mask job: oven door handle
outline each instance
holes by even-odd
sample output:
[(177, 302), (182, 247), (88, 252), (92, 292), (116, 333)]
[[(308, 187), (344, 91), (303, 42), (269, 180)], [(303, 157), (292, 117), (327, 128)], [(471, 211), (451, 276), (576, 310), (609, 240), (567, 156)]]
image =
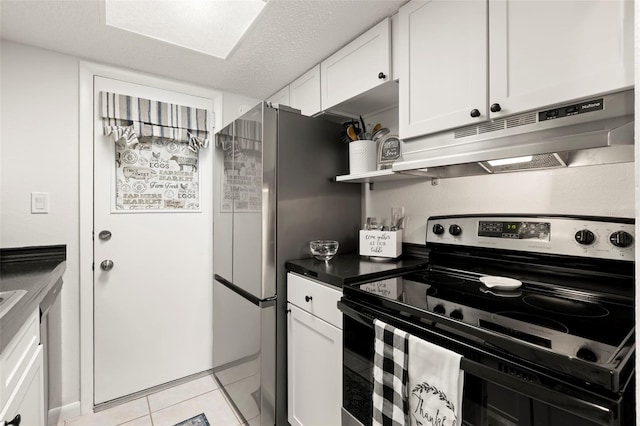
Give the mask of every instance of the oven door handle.
[[(570, 394), (572, 390), (568, 387), (553, 389), (530, 382), (523, 382), (523, 379), (513, 376), (471, 360), (463, 356), (461, 360), (461, 368), (464, 372), (507, 388), (526, 396), (604, 426), (612, 425), (619, 421), (621, 414), (615, 401), (608, 400), (604, 401), (593, 394), (586, 394), (579, 397)], [(419, 325), (397, 317), (391, 317), (386, 314), (358, 304), (343, 297), (338, 303), (338, 308), (347, 316), (369, 327), (373, 327), (373, 321), (377, 318), (386, 322), (397, 324), (407, 332), (412, 329), (419, 329), (421, 333), (442, 339), (494, 358), (501, 359), (498, 355), (486, 351), (433, 330), (427, 329)], [(504, 361), (513, 365), (513, 362)]]

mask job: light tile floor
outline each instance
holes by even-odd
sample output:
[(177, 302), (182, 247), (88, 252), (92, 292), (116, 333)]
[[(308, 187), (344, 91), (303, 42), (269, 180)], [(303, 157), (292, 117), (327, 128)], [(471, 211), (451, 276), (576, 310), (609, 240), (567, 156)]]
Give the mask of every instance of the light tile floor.
[(70, 419), (57, 425), (60, 426), (171, 426), (195, 416), (201, 413), (205, 414), (211, 426), (236, 426), (242, 424), (234, 413), (211, 375), (207, 375), (189, 382), (101, 411)]

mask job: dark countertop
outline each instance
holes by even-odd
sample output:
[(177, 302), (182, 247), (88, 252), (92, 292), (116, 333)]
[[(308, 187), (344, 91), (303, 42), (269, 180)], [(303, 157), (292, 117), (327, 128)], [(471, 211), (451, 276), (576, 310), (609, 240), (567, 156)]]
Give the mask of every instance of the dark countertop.
[(0, 353), (5, 348), (36, 308), (40, 305), (57, 283), (61, 280), (66, 267), (66, 246), (50, 246), (46, 247), (9, 249), (3, 249), (0, 255), (0, 292), (19, 290), (28, 291), (5, 315), (0, 318)]
[(422, 257), (402, 256), (396, 259), (386, 259), (378, 260), (356, 254), (345, 254), (336, 256), (328, 262), (321, 261), (311, 258), (287, 261), (285, 265), (288, 271), (298, 273), (341, 288), (345, 285), (391, 277), (410, 271), (423, 268), (427, 265), (428, 260)]

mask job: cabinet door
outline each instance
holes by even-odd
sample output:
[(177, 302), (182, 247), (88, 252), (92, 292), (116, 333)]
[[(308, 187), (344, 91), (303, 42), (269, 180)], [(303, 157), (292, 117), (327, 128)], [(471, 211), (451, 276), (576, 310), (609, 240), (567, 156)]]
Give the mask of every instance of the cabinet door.
[(290, 93), (290, 86), (288, 85), (270, 97), (267, 101), (273, 104), (277, 104), (282, 105), (291, 106)]
[(488, 116), (487, 101), (487, 1), (471, 1), (423, 0), (410, 2), (399, 10), (400, 39), (399, 48), (399, 78), (400, 82), (399, 103), (399, 132), (402, 139), (441, 131), (486, 120)]
[(337, 328), (289, 303), (288, 331), (288, 420), (292, 426), (333, 425), (341, 425), (342, 383), (342, 331)]
[(321, 111), (320, 86), (320, 66), (319, 64), (291, 83), (289, 87), (290, 91), (290, 106), (297, 109), (300, 109), (303, 115), (311, 116)]
[(503, 115), (516, 113), (630, 87), (634, 84), (633, 21), (633, 2), (613, 0), (577, 1), (491, 0), (489, 9), (490, 31), (490, 104), (498, 103), (502, 111), (491, 115), (492, 118)]
[(22, 415), (21, 426), (39, 426), (48, 424), (45, 418), (43, 359), (43, 346), (39, 344), (37, 350), (33, 356), (26, 371), (20, 379), (5, 408), (0, 411), (0, 423), (5, 424), (1, 421), (10, 421), (18, 414)]
[(344, 101), (354, 97), (390, 80), (390, 20), (387, 18), (347, 45), (321, 63), (321, 98), (322, 108), (326, 110)]

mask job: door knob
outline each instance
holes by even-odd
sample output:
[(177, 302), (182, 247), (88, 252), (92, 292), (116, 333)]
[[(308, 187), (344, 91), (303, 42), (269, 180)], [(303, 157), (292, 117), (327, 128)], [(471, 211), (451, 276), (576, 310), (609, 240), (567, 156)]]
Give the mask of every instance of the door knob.
[(471, 109), (470, 115), (472, 118), (476, 118), (480, 116), (481, 114), (479, 110), (477, 109), (473, 109), (472, 111)]
[(490, 110), (492, 112), (497, 112), (501, 111), (502, 108), (501, 108), (500, 104), (496, 103), (495, 103), (491, 105)]
[(386, 77), (386, 75), (382, 72), (381, 71), (378, 75), (378, 78), (381, 79), (385, 79)]
[(312, 296), (305, 296), (305, 301), (308, 302), (312, 300)]
[(98, 236), (100, 240), (106, 241), (110, 240), (110, 239), (112, 235), (110, 231), (106, 230), (101, 230)]
[(104, 271), (109, 271), (113, 268), (114, 264), (115, 263), (111, 260), (103, 260), (100, 264), (100, 268)]

